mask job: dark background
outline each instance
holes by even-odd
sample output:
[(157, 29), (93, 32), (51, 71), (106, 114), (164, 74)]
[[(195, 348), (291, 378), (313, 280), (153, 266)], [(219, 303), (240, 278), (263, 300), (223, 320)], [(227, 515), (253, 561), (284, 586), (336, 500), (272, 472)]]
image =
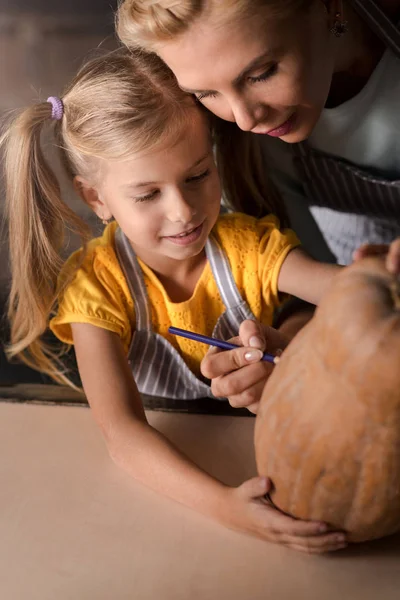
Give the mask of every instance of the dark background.
[[(0, 118), (3, 124), (14, 110), (46, 98), (50, 95), (59, 95), (65, 85), (77, 70), (87, 55), (94, 49), (100, 47), (111, 48), (116, 45), (113, 28), (114, 12), (117, 2), (108, 0), (0, 0)], [(9, 364), (4, 356), (4, 345), (9, 337), (5, 313), (9, 282), (6, 226), (4, 222), (4, 193), (0, 183), (0, 218), (3, 226), (0, 235), (0, 385), (27, 382), (48, 382), (42, 375), (25, 367), (19, 363)], [(64, 197), (95, 229), (97, 224), (93, 217), (74, 195), (69, 184), (66, 180), (63, 184)]]

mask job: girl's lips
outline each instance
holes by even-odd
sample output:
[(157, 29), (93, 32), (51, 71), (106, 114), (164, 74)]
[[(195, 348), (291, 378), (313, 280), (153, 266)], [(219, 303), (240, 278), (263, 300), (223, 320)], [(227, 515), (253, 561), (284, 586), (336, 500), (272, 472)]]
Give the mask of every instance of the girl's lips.
[(292, 130), (294, 125), (295, 119), (295, 114), (293, 114), (289, 119), (279, 126), (273, 129), (263, 133), (265, 134), (274, 137), (282, 137), (289, 134)]
[(200, 225), (193, 229), (188, 234), (184, 235), (179, 234), (176, 236), (165, 236), (165, 240), (166, 239), (177, 245), (182, 246), (186, 246), (191, 244), (198, 240), (201, 235), (203, 227), (203, 222)]

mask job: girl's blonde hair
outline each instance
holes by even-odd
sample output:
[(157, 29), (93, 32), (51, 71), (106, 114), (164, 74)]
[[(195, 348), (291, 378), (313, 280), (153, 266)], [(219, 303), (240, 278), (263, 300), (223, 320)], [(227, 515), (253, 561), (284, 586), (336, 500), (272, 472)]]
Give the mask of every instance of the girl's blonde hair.
[(93, 180), (96, 176), (101, 159), (111, 160), (122, 159), (161, 143), (176, 140), (181, 133), (186, 118), (196, 105), (193, 99), (179, 88), (173, 75), (157, 56), (121, 49), (93, 59), (82, 68), (62, 96), (64, 111), (62, 119), (58, 121), (51, 120), (52, 108), (50, 102), (42, 102), (23, 111), (13, 122), (1, 139), (3, 149), (11, 270), (12, 277), (8, 313), (11, 326), (11, 339), (7, 352), (10, 358), (17, 355), (28, 365), (50, 375), (58, 382), (69, 383), (59, 357), (66, 346), (59, 351), (40, 338), (46, 329), (57, 300), (70, 279), (56, 283), (63, 261), (60, 255), (65, 235), (69, 229), (80, 236), (84, 247), (91, 235), (90, 229), (75, 212), (62, 201), (59, 181), (42, 153), (41, 138), (46, 127), (52, 127), (62, 164), (71, 180), (78, 174)]
[[(42, 102), (23, 111), (13, 122), (1, 140), (3, 147), (12, 280), (8, 313), (11, 326), (11, 340), (7, 351), (10, 358), (17, 355), (28, 365), (49, 375), (61, 383), (70, 383), (62, 364), (61, 354), (65, 346), (58, 352), (42, 338), (59, 297), (74, 274), (57, 282), (63, 261), (60, 255), (67, 230), (80, 234), (84, 248), (90, 236), (90, 229), (62, 200), (59, 182), (43, 155), (41, 144), (42, 133), (46, 127), (52, 127), (62, 164), (70, 180), (79, 174), (95, 182), (102, 160), (120, 160), (160, 144), (175, 143), (195, 110), (205, 110), (192, 97), (180, 89), (173, 74), (156, 54), (121, 48), (90, 61), (82, 68), (62, 96), (64, 112), (61, 120), (51, 120), (52, 108), (50, 102)], [(236, 145), (237, 128), (210, 115), (210, 129), (214, 132), (216, 153), (227, 203), (238, 209), (258, 215), (267, 212), (278, 212), (273, 202), (267, 203), (267, 192), (260, 181), (252, 177), (250, 168), (256, 161), (250, 144), (235, 156), (231, 151)]]

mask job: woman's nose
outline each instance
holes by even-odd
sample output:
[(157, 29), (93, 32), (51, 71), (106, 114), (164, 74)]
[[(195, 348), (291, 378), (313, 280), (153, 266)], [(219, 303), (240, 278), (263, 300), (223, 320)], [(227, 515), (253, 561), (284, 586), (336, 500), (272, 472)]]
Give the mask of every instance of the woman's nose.
[(232, 110), (234, 118), (239, 128), (245, 131), (251, 131), (260, 123), (265, 122), (268, 112), (267, 107), (261, 103), (253, 104), (240, 99), (235, 102), (232, 106)]

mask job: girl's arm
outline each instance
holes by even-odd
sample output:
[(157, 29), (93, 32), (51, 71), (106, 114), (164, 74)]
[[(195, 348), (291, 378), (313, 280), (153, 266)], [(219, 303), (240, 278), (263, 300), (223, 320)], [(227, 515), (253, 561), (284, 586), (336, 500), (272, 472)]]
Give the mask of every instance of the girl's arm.
[[(333, 277), (342, 267), (333, 264), (323, 263), (314, 260), (299, 248), (295, 248), (288, 255), (281, 268), (278, 280), (278, 287), (279, 291), (285, 292), (314, 304), (318, 304), (321, 298), (329, 286)], [(353, 260), (358, 260), (370, 256), (385, 256), (385, 262), (387, 270), (394, 275), (399, 275), (400, 271), (400, 237), (389, 244), (366, 244), (358, 248), (354, 253)]]
[(110, 455), (115, 462), (139, 481), (159, 492), (181, 502), (206, 514), (216, 516), (223, 514), (226, 486), (214, 479), (192, 463), (160, 433), (151, 427), (147, 421), (140, 396), (133, 378), (119, 337), (115, 334), (89, 324), (72, 324), (74, 343), (78, 366), (83, 386), (95, 420), (103, 433)]
[(297, 521), (280, 513), (269, 505), (264, 498), (270, 484), (266, 478), (254, 478), (235, 488), (224, 485), (206, 473), (187, 458), (162, 435), (148, 424), (137, 388), (134, 381), (119, 337), (115, 334), (88, 324), (72, 324), (75, 349), (81, 379), (96, 422), (102, 431), (110, 454), (114, 461), (138, 481), (167, 496), (215, 519), (226, 526), (271, 541), (275, 541), (300, 550), (316, 553), (341, 548), (344, 543), (342, 534), (328, 533), (321, 523)]
[(325, 292), (329, 287), (333, 277), (341, 268), (340, 266), (316, 261), (309, 256), (301, 248), (294, 248), (288, 255), (281, 268), (278, 279), (278, 287), (279, 291), (295, 296), (313, 304), (317, 305)]

